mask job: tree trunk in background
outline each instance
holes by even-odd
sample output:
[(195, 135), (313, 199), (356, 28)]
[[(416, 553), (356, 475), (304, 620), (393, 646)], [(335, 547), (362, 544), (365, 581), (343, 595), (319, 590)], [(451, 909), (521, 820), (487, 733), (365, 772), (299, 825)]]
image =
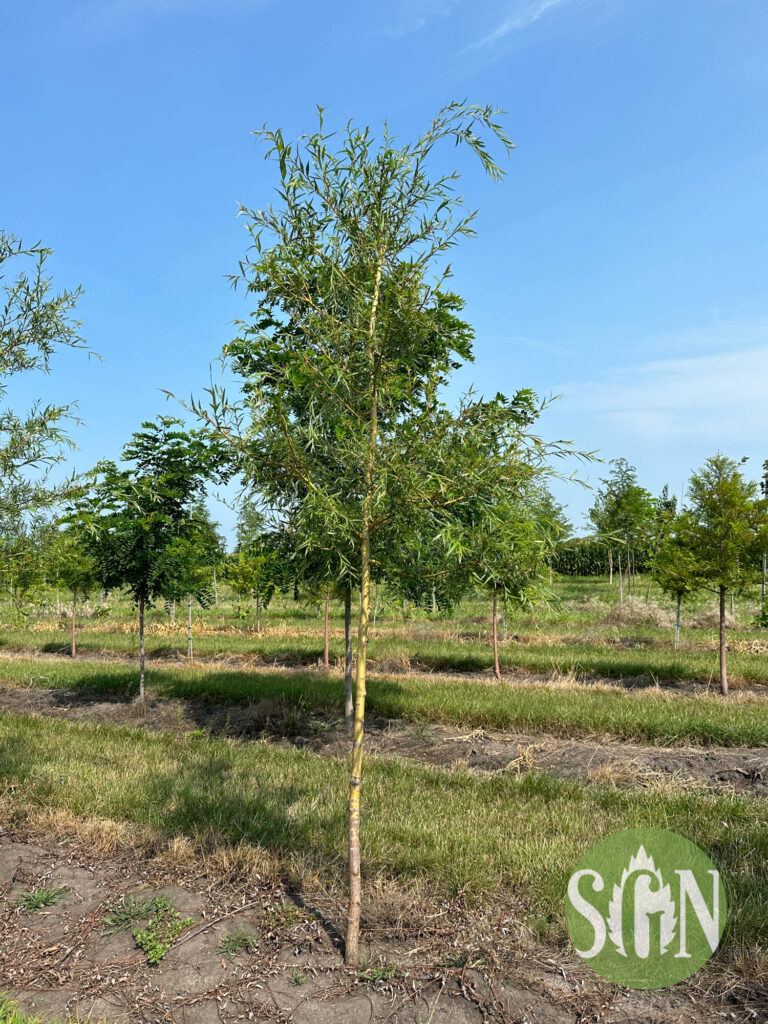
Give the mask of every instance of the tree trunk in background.
[(345, 602), (344, 606), (345, 626), (345, 719), (351, 731), (352, 728), (354, 711), (352, 687), (352, 644), (351, 611), (352, 590), (349, 584), (345, 590)]
[(679, 647), (680, 621), (681, 603), (681, 595), (677, 595), (676, 609), (675, 636), (674, 648), (676, 652)]
[(213, 572), (213, 579), (214, 599), (214, 603), (217, 608), (218, 606), (218, 597), (217, 580), (217, 576), (215, 566)]
[(324, 647), (323, 664), (325, 669), (329, 669), (330, 665), (329, 660), (329, 616), (330, 590), (327, 588), (325, 596), (324, 621)]
[(407, 599), (403, 598), (402, 603), (402, 610), (403, 622), (407, 621), (407, 617), (406, 600)]
[(719, 589), (719, 652), (720, 674), (720, 686), (721, 694), (725, 696), (728, 692), (726, 637), (726, 587), (721, 585)]
[(144, 633), (145, 601), (142, 596), (139, 603), (139, 630), (140, 652), (140, 672), (139, 703), (143, 706), (145, 702), (145, 652)]
[(76, 613), (77, 591), (77, 587), (73, 587), (72, 615), (71, 626), (71, 657), (76, 658)]
[(294, 602), (299, 602), (299, 589), (297, 580), (295, 578), (293, 588), (293, 598)]
[(259, 634), (261, 630), (261, 608), (260, 591), (257, 590), (256, 595), (256, 630)]
[(494, 674), (497, 679), (501, 679), (498, 652), (497, 605), (497, 589), (494, 584), (493, 591), (492, 619), (493, 655), (494, 653)]
[(612, 550), (610, 547), (608, 552), (609, 568), (609, 584), (613, 586), (613, 555)]
[(761, 562), (761, 610), (764, 614), (766, 605), (766, 578), (768, 566), (768, 555), (763, 552)]
[(622, 569), (621, 550), (618, 553), (618, 568), (619, 586), (620, 604), (623, 604), (623, 576)]
[(432, 609), (432, 613), (434, 616), (437, 612), (436, 592), (433, 584), (431, 593)]
[(193, 660), (192, 620), (192, 594), (188, 592), (187, 603), (187, 655), (189, 661)]
[(731, 613), (732, 617), (735, 617), (735, 598), (734, 593), (732, 590), (730, 593), (730, 599)]

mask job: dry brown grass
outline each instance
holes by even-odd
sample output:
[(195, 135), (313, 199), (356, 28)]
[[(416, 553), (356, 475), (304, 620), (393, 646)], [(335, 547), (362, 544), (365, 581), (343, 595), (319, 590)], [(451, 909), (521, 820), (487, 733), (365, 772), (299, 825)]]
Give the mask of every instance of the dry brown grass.
[(650, 625), (661, 628), (671, 628), (675, 621), (673, 613), (652, 601), (646, 606), (645, 599), (634, 596), (627, 596), (622, 603), (613, 605), (602, 620), (603, 624), (612, 625)]

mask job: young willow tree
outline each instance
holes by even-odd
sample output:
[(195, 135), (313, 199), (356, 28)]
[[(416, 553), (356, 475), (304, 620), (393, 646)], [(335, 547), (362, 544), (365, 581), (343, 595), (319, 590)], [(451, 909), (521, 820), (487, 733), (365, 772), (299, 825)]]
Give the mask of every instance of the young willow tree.
[[(357, 965), (361, 898), (360, 810), (373, 545), (394, 517), (430, 515), (441, 530), (441, 510), (487, 499), (509, 468), (510, 430), (517, 450), (518, 425), (501, 397), (493, 404), (468, 399), (460, 413), (451, 415), (438, 399), (438, 390), (461, 359), (471, 359), (472, 329), (458, 317), (463, 302), (447, 286), (450, 270), (439, 262), (459, 239), (473, 234), (472, 221), (454, 190), (457, 174), (436, 175), (430, 170), (436, 145), (449, 139), (469, 147), (493, 179), (503, 177), (481, 135), (491, 136), (506, 152), (512, 148), (492, 109), (451, 104), (440, 112), (424, 135), (413, 144), (398, 146), (386, 128), (382, 138), (350, 124), (340, 133), (326, 133), (321, 110), (318, 131), (288, 144), (279, 130), (258, 131), (279, 171), (279, 207), (244, 211), (254, 243), (237, 276), (256, 299), (256, 310), (224, 354), (242, 382), (242, 399), (231, 403), (220, 389), (210, 389), (208, 406), (194, 406), (239, 448), (246, 480), (275, 510), (286, 511), (300, 541), (312, 545), (319, 537), (345, 561), (360, 584), (352, 761), (348, 795), (349, 906), (346, 941), (346, 962)], [(479, 430), (487, 411), (500, 420), (494, 452), (484, 450), (485, 432)]]

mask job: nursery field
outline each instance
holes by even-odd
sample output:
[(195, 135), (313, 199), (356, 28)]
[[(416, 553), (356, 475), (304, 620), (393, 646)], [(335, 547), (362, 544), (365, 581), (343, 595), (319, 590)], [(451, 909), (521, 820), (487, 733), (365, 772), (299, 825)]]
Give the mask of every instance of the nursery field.
[[(618, 586), (596, 578), (555, 578), (553, 602), (524, 614), (500, 608), (500, 681), (494, 675), (489, 601), (481, 594), (449, 612), (414, 608), (377, 593), (371, 644), (362, 829), (364, 962), (358, 972), (344, 967), (346, 793), (350, 739), (344, 717), (344, 624), (342, 603), (331, 600), (328, 630), (329, 667), (324, 667), (324, 602), (279, 595), (261, 615), (261, 625), (222, 588), (217, 605), (192, 614), (193, 660), (187, 659), (187, 607), (152, 609), (147, 618), (147, 702), (138, 707), (138, 637), (134, 612), (119, 596), (85, 602), (76, 611), (76, 658), (71, 658), (71, 612), (48, 593), (33, 607), (0, 606), (0, 984), (9, 1001), (0, 1005), (0, 1022), (56, 1019), (204, 1022), (217, 1020), (396, 1021), (752, 1021), (768, 1019), (768, 634), (757, 626), (758, 601), (736, 601), (729, 630), (730, 696), (719, 695), (715, 601), (684, 605), (679, 649), (674, 651), (674, 608), (640, 578), (620, 604)], [(597, 979), (569, 949), (562, 906), (567, 880), (583, 853), (601, 837), (631, 825), (672, 829), (702, 846), (723, 873), (730, 907), (727, 937), (710, 964), (688, 982), (657, 992), (624, 991)]]

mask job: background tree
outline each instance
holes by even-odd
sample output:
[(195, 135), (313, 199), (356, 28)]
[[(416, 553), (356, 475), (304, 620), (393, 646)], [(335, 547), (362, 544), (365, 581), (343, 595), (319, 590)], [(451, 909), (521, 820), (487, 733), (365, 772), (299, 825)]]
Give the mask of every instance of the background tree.
[[(609, 560), (609, 577), (612, 584), (615, 549), (619, 565), (619, 579), (620, 601), (623, 601), (624, 589), (623, 569), (626, 569), (628, 586), (631, 586), (631, 574), (634, 570), (637, 548), (648, 543), (654, 511), (653, 499), (649, 492), (637, 483), (636, 469), (624, 457), (610, 461), (611, 472), (607, 478), (602, 479), (602, 487), (597, 492), (594, 504), (587, 515), (598, 536), (607, 545)], [(622, 566), (622, 551), (624, 555)]]
[(720, 687), (723, 695), (728, 693), (726, 629), (726, 595), (728, 591), (738, 594), (756, 580), (760, 555), (768, 545), (768, 500), (758, 498), (758, 484), (745, 479), (738, 463), (719, 453), (707, 459), (702, 468), (692, 476), (688, 489), (688, 505), (677, 521), (676, 534), (679, 542), (689, 553), (689, 557), (696, 567), (696, 577), (699, 587), (711, 590), (718, 594)]
[(179, 600), (186, 599), (187, 609), (187, 656), (190, 662), (193, 658), (192, 610), (194, 601), (203, 609), (209, 608), (214, 602), (214, 575), (217, 566), (223, 564), (224, 554), (224, 541), (212, 520), (203, 500), (198, 499), (192, 508), (182, 535), (172, 543), (172, 555), (177, 567), (175, 577), (169, 581), (170, 590), (163, 597), (174, 604)]
[(91, 489), (74, 503), (68, 518), (82, 526), (89, 551), (96, 563), (98, 578), (105, 590), (126, 588), (139, 610), (140, 679), (139, 701), (145, 703), (145, 676), (144, 639), (145, 609), (159, 599), (167, 598), (189, 584), (190, 549), (200, 537), (200, 521), (195, 512), (207, 479), (224, 479), (230, 467), (216, 442), (200, 430), (187, 431), (178, 419), (160, 417), (156, 423), (146, 422), (123, 448), (122, 459), (132, 465), (122, 470), (109, 461), (98, 465)]
[(72, 523), (64, 529), (57, 531), (52, 538), (48, 554), (48, 566), (55, 578), (71, 595), (71, 657), (76, 658), (76, 621), (78, 600), (87, 600), (94, 587), (98, 586), (98, 568), (88, 548), (87, 539), (81, 526)]
[(666, 523), (666, 528), (657, 545), (652, 564), (652, 578), (664, 592), (675, 599), (676, 607), (674, 649), (678, 650), (679, 646), (681, 606), (684, 599), (701, 589), (703, 582), (699, 574), (696, 556), (687, 542), (688, 532), (688, 524), (686, 518), (676, 518)]

